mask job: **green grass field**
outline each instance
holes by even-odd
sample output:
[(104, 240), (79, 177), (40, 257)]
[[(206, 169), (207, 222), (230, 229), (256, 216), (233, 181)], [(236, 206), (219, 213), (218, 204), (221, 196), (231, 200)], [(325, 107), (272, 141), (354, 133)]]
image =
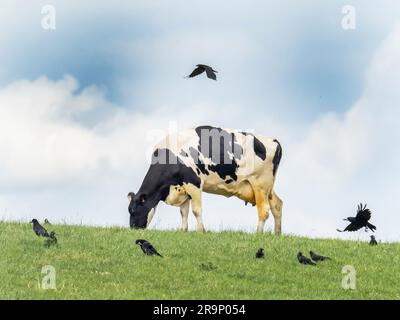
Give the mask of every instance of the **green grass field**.
[[(400, 244), (382, 244), (372, 248), (366, 243), (347, 241), (312, 239), (290, 236), (276, 237), (270, 234), (259, 235), (237, 232), (207, 233), (203, 234), (168, 231), (133, 230), (122, 228), (99, 228), (79, 226), (58, 225), (47, 227), (57, 232), (59, 243), (57, 247), (45, 248), (43, 239), (35, 236), (30, 224), (0, 223), (0, 299), (400, 299)], [(309, 249), (332, 257), (333, 261), (321, 262), (316, 267), (299, 265), (295, 255), (299, 249), (308, 254)], [(41, 270), (44, 265), (53, 265), (56, 271), (56, 290), (45, 290), (40, 288), (42, 276)], [(344, 290), (341, 285), (343, 276), (341, 268), (345, 265), (353, 265), (357, 272), (355, 290)], [(147, 238), (165, 258), (144, 256), (140, 249), (133, 243), (136, 238)], [(263, 260), (257, 260), (253, 257), (260, 246), (265, 248), (267, 257)]]

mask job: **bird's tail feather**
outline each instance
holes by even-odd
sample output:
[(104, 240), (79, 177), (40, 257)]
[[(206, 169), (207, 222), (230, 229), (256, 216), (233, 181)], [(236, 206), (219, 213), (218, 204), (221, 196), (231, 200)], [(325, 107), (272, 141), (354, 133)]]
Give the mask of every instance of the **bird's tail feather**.
[(375, 232), (376, 228), (377, 227), (371, 224), (372, 223), (367, 223), (367, 227), (373, 232)]

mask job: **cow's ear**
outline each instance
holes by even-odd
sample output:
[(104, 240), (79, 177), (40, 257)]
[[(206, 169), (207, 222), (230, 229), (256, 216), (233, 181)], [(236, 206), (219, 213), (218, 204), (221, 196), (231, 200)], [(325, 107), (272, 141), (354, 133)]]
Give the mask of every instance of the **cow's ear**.
[(146, 196), (145, 195), (141, 195), (139, 199), (140, 201), (140, 203), (144, 203), (146, 200)]
[(129, 192), (127, 196), (129, 201), (133, 201), (132, 200), (135, 195), (135, 193), (134, 192), (130, 192), (130, 194)]

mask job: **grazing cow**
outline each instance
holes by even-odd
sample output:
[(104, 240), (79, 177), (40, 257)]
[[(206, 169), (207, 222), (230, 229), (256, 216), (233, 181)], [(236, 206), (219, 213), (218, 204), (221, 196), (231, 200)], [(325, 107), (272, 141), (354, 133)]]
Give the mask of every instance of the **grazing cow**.
[(282, 202), (273, 189), (276, 174), (282, 155), (282, 149), (280, 144), (277, 140), (235, 130), (206, 126), (201, 126), (170, 135), (156, 145), (152, 158), (152, 162), (139, 190), (137, 193), (129, 193), (128, 197), (130, 201), (129, 208), (131, 228), (146, 228), (154, 215), (157, 205), (161, 200), (171, 205), (180, 207), (182, 222), (181, 230), (188, 231), (188, 219), (190, 202), (197, 221), (197, 231), (204, 231), (202, 216), (202, 192), (223, 195), (227, 197), (236, 196), (244, 201), (257, 206), (258, 216), (257, 232), (263, 232), (265, 222), (268, 218), (271, 209), (275, 222), (275, 234), (281, 234), (281, 224)]

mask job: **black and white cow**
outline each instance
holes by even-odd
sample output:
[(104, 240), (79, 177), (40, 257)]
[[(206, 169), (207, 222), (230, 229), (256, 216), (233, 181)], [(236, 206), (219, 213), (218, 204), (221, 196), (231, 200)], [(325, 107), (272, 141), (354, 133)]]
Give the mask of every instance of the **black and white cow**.
[(185, 130), (168, 136), (155, 147), (152, 157), (152, 162), (139, 190), (136, 194), (132, 193), (128, 195), (129, 200), (130, 226), (134, 228), (146, 228), (150, 222), (160, 201), (179, 207), (182, 217), (182, 231), (188, 231), (188, 217), (190, 203), (197, 222), (197, 231), (205, 231), (202, 219), (202, 192), (217, 194), (228, 197), (235, 196), (246, 202), (257, 206), (258, 214), (258, 224), (257, 231), (262, 232), (271, 209), (275, 222), (275, 234), (281, 234), (281, 224), (282, 202), (273, 190), (276, 174), (282, 155), (282, 149), (280, 144), (277, 140), (229, 129), (224, 129), (208, 126), (200, 126), (193, 129)]

